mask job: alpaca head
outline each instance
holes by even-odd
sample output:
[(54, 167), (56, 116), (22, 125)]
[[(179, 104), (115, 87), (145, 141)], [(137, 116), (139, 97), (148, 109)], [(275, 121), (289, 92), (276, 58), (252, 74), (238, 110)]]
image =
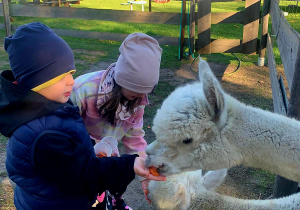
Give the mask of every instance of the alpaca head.
[(221, 184), (225, 177), (227, 173), (227, 169), (220, 169), (222, 170), (210, 171), (203, 176), (201, 170), (186, 172), (169, 176), (167, 181), (162, 182), (154, 181), (150, 181), (148, 190), (149, 190), (148, 197), (157, 208), (167, 210), (167, 209), (174, 210), (172, 209), (184, 210), (188, 209), (195, 198), (209, 196), (212, 191)]
[(226, 97), (219, 83), (206, 62), (200, 59), (199, 68), (199, 75), (200, 81), (178, 88), (165, 99), (160, 109), (158, 110), (153, 122), (153, 130), (157, 139), (146, 148), (146, 152), (148, 156), (146, 162), (147, 166), (154, 166), (158, 168), (161, 174), (168, 175), (190, 170), (196, 170), (200, 168), (207, 170), (213, 170), (223, 168), (227, 168), (231, 165), (229, 156), (231, 148), (229, 148), (228, 144), (225, 140), (221, 138), (221, 132), (223, 127), (226, 123), (227, 116)]

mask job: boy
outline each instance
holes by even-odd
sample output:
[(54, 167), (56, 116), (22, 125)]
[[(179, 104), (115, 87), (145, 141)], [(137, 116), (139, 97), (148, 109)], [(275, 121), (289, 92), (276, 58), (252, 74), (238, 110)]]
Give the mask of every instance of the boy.
[(144, 159), (134, 155), (128, 155), (120, 157), (100, 158), (96, 157), (88, 134), (78, 111), (78, 107), (72, 105), (69, 99), (74, 82), (72, 75), (75, 71), (74, 56), (69, 46), (48, 27), (40, 23), (31, 23), (19, 27), (13, 36), (5, 38), (5, 49), (8, 53), (12, 71), (5, 71), (1, 73), (0, 80), (0, 132), (10, 138), (7, 147), (6, 167), (10, 178), (16, 183), (14, 195), (14, 202), (17, 209), (56, 209), (76, 209), (80, 210), (89, 209), (95, 200), (97, 193), (107, 190), (120, 195), (125, 191), (127, 186), (133, 179), (135, 174), (154, 180), (165, 180), (164, 176), (156, 177), (149, 175), (149, 170), (145, 168)]

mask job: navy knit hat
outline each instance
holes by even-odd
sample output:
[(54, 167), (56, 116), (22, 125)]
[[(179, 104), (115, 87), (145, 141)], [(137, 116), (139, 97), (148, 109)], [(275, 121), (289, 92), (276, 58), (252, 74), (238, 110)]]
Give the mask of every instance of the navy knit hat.
[(37, 22), (19, 26), (14, 34), (14, 35), (5, 38), (4, 47), (9, 56), (9, 60), (12, 72), (19, 85), (23, 87), (37, 91), (53, 84), (62, 79), (64, 75), (70, 72), (75, 72), (74, 56), (72, 50), (65, 41), (55, 34), (55, 32), (44, 24)]

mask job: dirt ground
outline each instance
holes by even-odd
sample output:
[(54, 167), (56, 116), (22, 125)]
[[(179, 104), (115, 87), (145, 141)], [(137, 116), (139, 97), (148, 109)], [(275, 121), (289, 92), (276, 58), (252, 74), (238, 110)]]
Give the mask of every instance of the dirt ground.
[[(235, 74), (228, 76), (218, 77), (225, 91), (245, 103), (261, 107), (268, 110), (273, 110), (272, 96), (268, 68), (253, 66), (251, 67), (240, 67)], [(225, 181), (217, 191), (223, 194), (246, 199), (267, 199), (272, 193), (274, 182), (274, 176), (266, 172), (256, 169), (239, 166), (230, 169)], [(197, 69), (196, 63), (193, 67), (191, 64), (183, 64), (178, 70), (162, 69), (161, 72), (160, 81), (166, 81), (177, 86), (192, 82), (198, 77), (195, 69)], [(149, 205), (145, 199), (138, 179), (136, 178), (128, 187), (124, 197), (128, 205), (135, 210), (154, 210), (153, 206)], [(209, 64), (216, 75), (224, 75), (235, 71), (238, 66), (213, 63), (215, 62), (209, 62)], [(0, 180), (4, 187), (10, 188), (10, 184), (5, 173), (5, 152), (0, 150)], [(110, 64), (103, 61), (89, 70), (90, 71), (104, 69)], [(151, 129), (147, 129), (146, 131), (145, 139), (156, 139)], [(144, 118), (144, 125), (152, 125), (152, 118)], [(120, 148), (121, 152), (124, 149)]]

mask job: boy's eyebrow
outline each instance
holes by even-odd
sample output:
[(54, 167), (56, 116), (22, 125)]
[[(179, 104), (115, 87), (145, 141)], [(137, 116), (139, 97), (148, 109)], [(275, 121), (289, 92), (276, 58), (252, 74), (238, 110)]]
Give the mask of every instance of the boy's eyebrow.
[(60, 80), (68, 74), (70, 73), (71, 74), (75, 73), (77, 71), (73, 69), (74, 70), (71, 70), (56, 77), (48, 81), (41, 84), (36, 87), (32, 88), (32, 91), (38, 92), (40, 90), (53, 84)]

